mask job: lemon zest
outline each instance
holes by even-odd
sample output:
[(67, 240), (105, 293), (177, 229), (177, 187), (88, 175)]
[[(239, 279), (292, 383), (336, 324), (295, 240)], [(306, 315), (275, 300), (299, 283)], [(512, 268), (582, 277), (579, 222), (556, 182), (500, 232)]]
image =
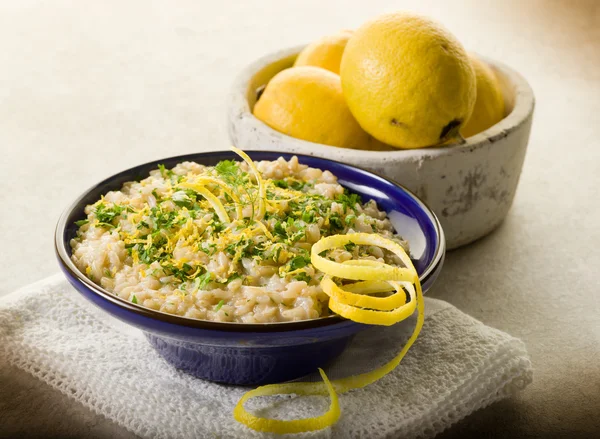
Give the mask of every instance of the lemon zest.
[[(414, 290), (410, 287), (411, 295), (411, 301), (392, 310), (365, 309), (350, 305), (342, 301), (331, 298), (329, 306), (331, 310), (340, 315), (356, 322), (366, 324), (390, 326), (405, 319), (414, 313), (416, 306), (414, 295)], [(401, 295), (404, 291), (399, 287), (399, 292), (392, 297)]]
[(239, 155), (248, 165), (250, 169), (254, 175), (257, 181), (258, 189), (259, 193), (258, 200), (258, 206), (257, 213), (254, 219), (257, 223), (262, 220), (266, 211), (266, 204), (265, 200), (267, 199), (266, 192), (266, 186), (263, 180), (261, 175), (252, 159), (243, 151), (233, 146), (231, 146), (232, 151)]
[[(235, 206), (237, 219), (239, 220), (243, 219), (242, 203), (240, 199), (237, 194), (230, 189), (228, 185), (224, 181), (211, 177), (206, 177), (202, 176), (193, 181), (195, 182), (204, 185), (207, 183), (211, 183), (216, 185), (226, 194), (232, 199)], [(184, 187), (185, 183), (180, 183), (179, 186)]]
[[(341, 412), (337, 395), (332, 384), (323, 370), (319, 368), (319, 373), (323, 379), (323, 383), (300, 383), (310, 385), (297, 387), (298, 383), (282, 384), (262, 386), (248, 392), (239, 400), (234, 410), (234, 418), (245, 425), (257, 431), (281, 434), (298, 433), (319, 430), (334, 424), (339, 419)], [(244, 403), (254, 397), (284, 394), (313, 395), (319, 395), (328, 393), (331, 399), (329, 410), (320, 416), (309, 418), (293, 420), (288, 420), (266, 419), (251, 414), (244, 409)]]
[(191, 189), (203, 196), (211, 205), (222, 223), (229, 224), (231, 221), (227, 213), (225, 208), (219, 199), (213, 194), (207, 188), (200, 184), (195, 184), (187, 182), (184, 182), (179, 185), (185, 188)]
[(388, 282), (384, 281), (363, 281), (361, 282), (357, 282), (350, 284), (344, 285), (344, 290), (347, 292), (360, 292), (363, 294), (372, 294), (389, 292), (395, 290)]
[[(396, 292), (390, 296), (384, 297), (372, 297), (368, 295), (355, 293), (347, 291), (337, 286), (329, 276), (325, 276), (320, 283), (324, 292), (330, 296), (330, 301), (333, 301), (336, 306), (338, 304), (349, 307), (368, 308), (376, 309), (380, 311), (390, 311), (395, 310), (406, 303), (406, 295), (400, 283), (390, 281), (389, 285), (395, 288)], [(335, 312), (341, 315), (343, 314), (332, 308), (332, 302), (329, 307)]]
[[(336, 235), (321, 239), (312, 246), (311, 259), (313, 266), (327, 274), (321, 282), (324, 292), (330, 296), (330, 308), (339, 314), (354, 321), (377, 325), (389, 325), (407, 318), (417, 310), (417, 321), (411, 336), (399, 353), (386, 364), (369, 372), (336, 380), (330, 382), (323, 370), (319, 369), (323, 383), (300, 382), (266, 385), (246, 393), (236, 405), (233, 414), (237, 421), (257, 431), (284, 434), (296, 433), (319, 430), (335, 424), (339, 418), (340, 412), (337, 394), (367, 386), (380, 379), (395, 369), (418, 337), (424, 323), (424, 303), (418, 274), (405, 250), (395, 242), (375, 234), (357, 233), (346, 235)], [(249, 399), (261, 396), (272, 396), (282, 394), (313, 395), (329, 395), (331, 402), (329, 410), (321, 416), (310, 418), (291, 420), (280, 420), (258, 417), (246, 411), (244, 405)], [(361, 245), (376, 245), (387, 249), (397, 255), (407, 267), (403, 270), (391, 270), (396, 268), (378, 261), (368, 260), (354, 260), (338, 263), (319, 256), (322, 251), (343, 247), (349, 241)], [(340, 288), (334, 283), (330, 276), (362, 281)], [(370, 297), (360, 297), (359, 291), (365, 295), (388, 291), (396, 289), (396, 294), (384, 298)], [(404, 291), (408, 292), (411, 301), (400, 300), (394, 297), (401, 297)], [(360, 279), (356, 273), (357, 269), (366, 278)], [(391, 303), (398, 304), (396, 308), (389, 310)], [(363, 309), (366, 303), (370, 309)], [(372, 301), (364, 299), (381, 299)]]
[(265, 225), (265, 224), (260, 221), (255, 222), (255, 224), (257, 227), (257, 229), (261, 229), (264, 233), (267, 238), (272, 241), (274, 240), (274, 237)]

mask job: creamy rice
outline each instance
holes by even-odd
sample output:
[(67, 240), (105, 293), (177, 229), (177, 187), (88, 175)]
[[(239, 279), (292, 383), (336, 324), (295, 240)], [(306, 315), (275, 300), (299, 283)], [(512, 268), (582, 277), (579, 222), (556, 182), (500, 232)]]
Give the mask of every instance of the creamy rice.
[[(261, 323), (313, 319), (329, 315), (328, 297), (318, 284), (323, 275), (310, 264), (310, 247), (323, 236), (357, 232), (377, 233), (407, 246), (394, 231), (384, 212), (380, 211), (373, 200), (362, 204), (360, 198), (345, 191), (332, 173), (303, 165), (295, 158), (256, 162), (266, 192), (262, 198), (257, 180), (246, 162), (225, 161), (212, 168), (192, 162), (182, 162), (170, 170), (161, 167), (139, 182), (126, 182), (120, 191), (111, 191), (94, 204), (86, 207), (87, 219), (80, 221), (77, 236), (71, 241), (73, 262), (93, 281), (121, 298), (156, 310), (197, 319), (228, 322)], [(330, 251), (327, 256), (334, 260), (369, 259), (395, 264), (401, 264), (394, 255), (375, 247), (360, 247), (349, 243), (346, 248)], [(208, 200), (211, 196), (218, 201), (217, 207)]]

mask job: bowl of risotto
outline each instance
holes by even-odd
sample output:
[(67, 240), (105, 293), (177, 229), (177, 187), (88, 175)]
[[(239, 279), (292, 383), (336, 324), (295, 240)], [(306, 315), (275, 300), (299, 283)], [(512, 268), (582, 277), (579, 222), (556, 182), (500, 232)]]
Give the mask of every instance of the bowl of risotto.
[[(56, 228), (55, 247), (60, 266), (75, 289), (109, 314), (142, 330), (150, 344), (173, 366), (202, 379), (233, 384), (252, 385), (287, 381), (311, 373), (340, 355), (355, 334), (369, 326), (340, 317), (329, 309), (329, 297), (320, 286), (323, 274), (311, 264), (311, 247), (323, 237), (359, 233), (377, 234), (401, 245), (409, 255), (419, 275), (424, 292), (431, 287), (442, 267), (446, 244), (439, 221), (429, 208), (412, 193), (396, 183), (360, 168), (321, 158), (266, 151), (236, 151), (202, 153), (173, 157), (137, 166), (114, 175), (84, 192), (63, 213)], [(319, 255), (339, 263), (356, 259), (402, 266), (397, 256), (379, 247), (350, 243)]]

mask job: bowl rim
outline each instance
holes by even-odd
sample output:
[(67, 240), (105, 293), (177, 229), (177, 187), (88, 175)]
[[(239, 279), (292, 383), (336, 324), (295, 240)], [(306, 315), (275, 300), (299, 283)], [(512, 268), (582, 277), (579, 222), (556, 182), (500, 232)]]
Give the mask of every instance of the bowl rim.
[[(473, 52), (480, 59), (484, 61), (503, 74), (514, 88), (514, 105), (512, 111), (496, 124), (486, 130), (468, 138), (447, 145), (409, 149), (402, 149), (378, 151), (352, 149), (351, 153), (355, 159), (362, 159), (364, 167), (377, 163), (384, 159), (389, 161), (406, 160), (411, 161), (418, 160), (474, 150), (491, 144), (500, 139), (505, 137), (527, 122), (533, 112), (535, 104), (535, 99), (533, 91), (530, 85), (522, 75), (508, 65)], [(251, 111), (247, 96), (249, 84), (254, 76), (269, 65), (297, 55), (306, 45), (299, 45), (266, 54), (245, 67), (238, 75), (234, 81), (229, 98), (229, 132), (231, 137), (237, 120), (245, 120), (250, 123), (252, 129), (269, 135), (282, 137), (294, 143), (308, 152), (312, 149), (318, 148), (320, 154), (325, 155), (336, 160), (342, 160), (349, 150), (335, 146), (316, 143), (295, 138), (275, 130), (254, 116)]]
[[(65, 208), (58, 219), (55, 230), (54, 243), (55, 254), (61, 267), (73, 280), (95, 294), (124, 309), (146, 317), (181, 326), (212, 330), (235, 332), (268, 332), (291, 331), (303, 329), (313, 329), (317, 327), (350, 322), (339, 315), (334, 315), (313, 319), (296, 321), (259, 323), (221, 322), (191, 318), (168, 313), (148, 308), (141, 305), (132, 303), (112, 293), (95, 283), (81, 272), (72, 261), (63, 239), (64, 234), (68, 225), (67, 220), (71, 214), (89, 193), (98, 187), (108, 183), (123, 174), (133, 172), (140, 167), (155, 166), (168, 160), (180, 162), (204, 156), (229, 152), (225, 150), (216, 150), (168, 157), (143, 163), (118, 172), (89, 187)], [(428, 205), (411, 191), (402, 185), (375, 172), (353, 165), (330, 159), (280, 151), (254, 150), (244, 150), (250, 157), (254, 154), (294, 155), (300, 159), (305, 158), (322, 160), (358, 170), (367, 174), (372, 178), (377, 178), (399, 188), (417, 203), (422, 210), (430, 219), (437, 237), (437, 243), (432, 260), (419, 277), (423, 285), (437, 270), (444, 259), (446, 248), (445, 236), (440, 221)]]

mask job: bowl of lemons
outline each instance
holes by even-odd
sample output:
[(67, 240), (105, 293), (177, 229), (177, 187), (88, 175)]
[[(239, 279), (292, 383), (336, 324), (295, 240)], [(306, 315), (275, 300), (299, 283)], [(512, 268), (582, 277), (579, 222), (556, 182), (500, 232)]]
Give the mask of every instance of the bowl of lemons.
[(355, 30), (343, 30), (304, 46), (282, 50), (259, 59), (242, 71), (234, 84), (229, 103), (228, 129), (231, 142), (241, 149), (270, 150), (318, 156), (362, 167), (397, 181), (420, 197), (438, 216), (446, 234), (448, 248), (455, 248), (469, 243), (491, 232), (503, 221), (513, 201), (524, 161), (534, 110), (534, 95), (527, 81), (515, 70), (501, 63), (467, 51), (453, 35), (439, 24), (425, 17), (405, 12), (397, 12), (376, 17)]

